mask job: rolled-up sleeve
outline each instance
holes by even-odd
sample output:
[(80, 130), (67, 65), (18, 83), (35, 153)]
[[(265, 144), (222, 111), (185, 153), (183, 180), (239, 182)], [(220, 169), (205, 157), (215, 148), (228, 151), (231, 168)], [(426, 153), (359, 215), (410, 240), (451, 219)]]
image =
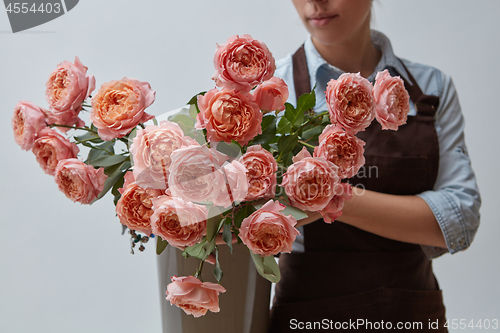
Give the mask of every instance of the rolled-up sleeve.
[(481, 204), (481, 199), (464, 138), (464, 118), (462, 114), (457, 94), (451, 78), (441, 73), (440, 100), (440, 105), (436, 114), (436, 128), (440, 147), (440, 156), (438, 176), (433, 191), (427, 191), (417, 195), (429, 205), (443, 233), (447, 249), (425, 246), (421, 246), (429, 258), (435, 258), (447, 252), (454, 253), (467, 249), (473, 241), (479, 225), (480, 219), (479, 209)]

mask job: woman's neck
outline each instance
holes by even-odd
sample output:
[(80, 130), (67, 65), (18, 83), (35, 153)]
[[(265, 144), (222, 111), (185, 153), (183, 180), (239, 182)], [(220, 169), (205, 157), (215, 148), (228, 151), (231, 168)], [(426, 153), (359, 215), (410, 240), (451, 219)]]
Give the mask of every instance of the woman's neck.
[(362, 33), (348, 40), (333, 44), (328, 44), (322, 43), (313, 37), (312, 38), (313, 43), (320, 55), (330, 64), (346, 72), (356, 73), (360, 72), (363, 77), (367, 77), (371, 75), (375, 69), (381, 57), (381, 53), (373, 44), (371, 38), (370, 30), (369, 28)]

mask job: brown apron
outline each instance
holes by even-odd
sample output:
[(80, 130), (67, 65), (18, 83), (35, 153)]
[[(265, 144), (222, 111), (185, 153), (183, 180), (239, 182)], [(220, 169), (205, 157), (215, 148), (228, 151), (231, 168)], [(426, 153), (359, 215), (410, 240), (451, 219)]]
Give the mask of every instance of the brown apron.
[[(432, 270), (432, 262), (426, 256), (419, 245), (401, 242), (384, 238), (338, 221), (331, 224), (319, 221), (304, 226), (304, 240), (305, 252), (280, 255), (281, 282), (277, 283), (269, 333), (291, 332), (301, 328), (317, 331), (324, 329), (335, 329), (363, 331), (379, 331), (401, 329), (410, 332), (447, 332), (445, 326), (445, 311), (441, 292)], [(435, 111), (439, 103), (439, 97), (424, 95), (408, 71), (412, 85), (404, 83), (417, 110), (416, 116), (409, 116), (407, 124), (400, 127), (398, 131), (382, 130), (380, 124), (375, 121), (363, 132), (358, 133), (358, 137), (366, 142), (365, 151), (366, 164), (349, 183), (379, 192), (401, 195), (414, 195), (433, 188), (437, 176), (439, 161), (439, 145), (434, 123)], [(294, 81), (297, 96), (310, 91), (310, 82), (303, 45), (293, 56)]]

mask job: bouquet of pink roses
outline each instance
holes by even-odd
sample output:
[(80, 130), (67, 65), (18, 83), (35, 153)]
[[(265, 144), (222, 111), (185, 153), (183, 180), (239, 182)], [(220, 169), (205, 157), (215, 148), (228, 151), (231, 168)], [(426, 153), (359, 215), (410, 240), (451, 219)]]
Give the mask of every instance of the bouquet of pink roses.
[[(315, 91), (299, 97), (296, 107), (287, 102), (288, 88), (283, 80), (274, 76), (275, 60), (265, 44), (247, 35), (230, 37), (224, 45), (218, 45), (214, 59), (216, 88), (194, 96), (181, 111), (160, 122), (144, 111), (154, 102), (155, 94), (148, 83), (129, 78), (103, 84), (89, 104), (85, 102), (95, 88), (95, 80), (76, 57), (74, 64), (65, 60), (51, 75), (46, 86), (47, 110), (25, 101), (16, 105), (12, 122), (15, 140), (24, 150), (31, 150), (45, 172), (53, 176), (60, 190), (73, 201), (89, 205), (111, 190), (119, 220), (130, 232), (133, 247), (156, 236), (158, 255), (168, 244), (183, 250), (183, 255), (200, 259), (200, 266), (193, 276), (174, 277), (166, 292), (169, 301), (196, 317), (219, 310), (218, 295), (226, 290), (219, 283), (203, 282), (201, 272), (204, 261), (213, 262), (215, 279), (220, 283), (223, 274), (218, 260), (219, 244), (226, 244), (230, 252), (234, 242), (241, 242), (248, 247), (258, 272), (272, 282), (279, 282), (280, 274), (274, 256), (281, 252), (290, 252), (298, 231), (294, 226), (309, 212), (320, 212), (327, 224), (341, 216), (344, 202), (352, 196), (351, 187), (346, 180), (357, 174), (364, 161), (364, 142), (355, 136), (357, 132), (365, 130), (375, 118), (382, 124), (382, 128), (395, 130), (405, 122), (409, 109), (409, 97), (400, 78), (391, 76), (385, 71), (377, 74), (375, 86), (358, 74), (345, 74), (329, 82), (326, 92), (328, 111), (317, 113), (311, 111), (315, 104)], [(78, 159), (78, 144), (89, 148), (86, 160)], [(79, 118), (79, 112), (90, 110), (90, 127)], [(68, 139), (68, 130), (83, 132)]]

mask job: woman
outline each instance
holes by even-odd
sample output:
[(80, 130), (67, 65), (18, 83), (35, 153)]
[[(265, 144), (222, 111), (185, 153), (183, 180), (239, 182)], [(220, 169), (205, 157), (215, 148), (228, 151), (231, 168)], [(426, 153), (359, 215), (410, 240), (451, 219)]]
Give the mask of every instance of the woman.
[(314, 111), (326, 110), (325, 92), (328, 81), (346, 72), (358, 72), (372, 82), (377, 72), (386, 69), (403, 78), (411, 99), (411, 110), (407, 124), (396, 131), (383, 131), (376, 121), (365, 131), (357, 134), (365, 143), (366, 170), (350, 180), (351, 184), (368, 190), (354, 192), (353, 198), (345, 203), (343, 214), (335, 223), (325, 224), (316, 213), (301, 222), (303, 236), (295, 245), (294, 252), (280, 256), (282, 279), (277, 286), (269, 332), (283, 332), (303, 328), (319, 329), (336, 328), (363, 330), (405, 328), (409, 324), (419, 331), (445, 332), (445, 312), (441, 292), (432, 271), (431, 259), (448, 252), (453, 253), (466, 249), (474, 238), (479, 222), (480, 197), (465, 146), (463, 131), (464, 123), (454, 86), (450, 78), (434, 68), (398, 59), (393, 53), (389, 40), (382, 34), (370, 29), (372, 0), (291, 0), (310, 36), (296, 53), (278, 61), (276, 75), (284, 79), (290, 87), (290, 102), (295, 103), (296, 97), (316, 86), (317, 103)]

